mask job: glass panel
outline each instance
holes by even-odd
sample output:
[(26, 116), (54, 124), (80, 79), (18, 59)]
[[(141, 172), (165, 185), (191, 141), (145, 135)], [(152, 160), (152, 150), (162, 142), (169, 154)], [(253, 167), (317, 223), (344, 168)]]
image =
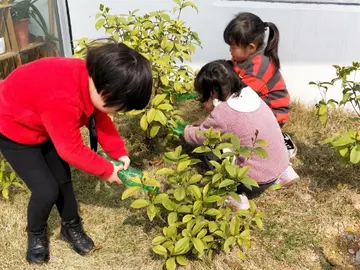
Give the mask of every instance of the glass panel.
[[(58, 31), (59, 19), (56, 10), (56, 0), (0, 0), (0, 77), (5, 77), (14, 69), (20, 65), (30, 62), (43, 57), (63, 55), (63, 45)], [(5, 45), (5, 53), (3, 48)]]

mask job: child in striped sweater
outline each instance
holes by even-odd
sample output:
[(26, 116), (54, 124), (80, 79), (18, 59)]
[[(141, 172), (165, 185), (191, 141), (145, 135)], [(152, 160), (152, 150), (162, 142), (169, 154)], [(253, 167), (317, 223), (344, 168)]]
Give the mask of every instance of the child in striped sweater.
[(200, 126), (187, 126), (184, 131), (184, 138), (187, 143), (193, 146), (201, 145), (204, 139), (197, 131), (205, 131), (211, 127), (222, 133), (230, 133), (238, 136), (243, 146), (251, 146), (256, 130), (259, 130), (259, 139), (265, 140), (268, 144), (266, 150), (268, 154), (268, 158), (264, 159), (254, 156), (248, 159), (238, 156), (236, 162), (239, 166), (250, 166), (249, 177), (253, 178), (259, 185), (259, 188), (248, 189), (242, 185), (238, 186), (237, 192), (242, 195), (240, 203), (231, 198), (227, 198), (238, 210), (250, 207), (245, 193), (260, 193), (272, 185), (279, 183), (283, 185), (287, 185), (299, 178), (295, 171), (291, 167), (281, 131), (274, 115), (270, 109), (260, 97), (249, 87), (244, 87), (239, 76), (235, 72), (230, 61), (218, 60), (207, 64), (201, 69), (196, 78), (195, 83), (195, 88), (200, 96), (200, 100), (211, 113)]
[[(260, 97), (271, 109), (281, 127), (286, 123), (289, 117), (290, 105), (290, 97), (283, 78), (280, 72), (280, 61), (278, 55), (279, 31), (275, 24), (268, 22), (263, 22), (257, 15), (250, 13), (239, 13), (235, 18), (231, 20), (224, 31), (223, 37), (225, 42), (230, 46), (230, 50), (236, 73), (242, 78), (243, 83), (247, 85), (257, 92)], [(297, 149), (289, 135), (284, 133), (283, 135), (285, 144), (287, 147), (290, 157), (295, 157)], [(266, 46), (264, 44), (266, 30), (269, 30), (268, 40)]]

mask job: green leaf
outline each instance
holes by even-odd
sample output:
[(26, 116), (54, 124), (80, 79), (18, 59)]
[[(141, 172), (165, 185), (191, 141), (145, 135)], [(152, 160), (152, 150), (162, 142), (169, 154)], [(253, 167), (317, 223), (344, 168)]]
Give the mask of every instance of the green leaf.
[(165, 198), (162, 199), (162, 204), (167, 210), (172, 211), (173, 211), (175, 207), (174, 206), (173, 202), (169, 199), (165, 197)]
[(177, 256), (176, 258), (176, 262), (180, 265), (185, 266), (187, 264), (187, 260), (185, 256)]
[(168, 224), (171, 225), (177, 222), (178, 221), (178, 217), (177, 212), (171, 212), (168, 216)]
[(244, 254), (241, 250), (239, 250), (236, 252), (236, 256), (243, 261), (245, 261), (246, 258)]
[(163, 236), (159, 236), (155, 237), (152, 241), (152, 245), (155, 246), (159, 245), (166, 241), (166, 238)]
[(198, 186), (194, 185), (190, 185), (188, 188), (189, 191), (193, 194), (197, 201), (198, 200), (202, 197), (200, 196), (202, 196), (201, 191)]
[(221, 198), (221, 197), (217, 195), (214, 195), (210, 196), (204, 199), (204, 202), (209, 203), (211, 203), (219, 201)]
[(169, 270), (176, 270), (176, 264), (175, 259), (176, 258), (172, 257), (166, 260), (166, 269)]
[(167, 122), (167, 118), (161, 110), (155, 110), (155, 114), (154, 121), (158, 121), (159, 122), (164, 126), (165, 126)]
[(139, 190), (142, 188), (140, 187), (131, 187), (127, 189), (123, 192), (122, 196), (122, 200), (123, 200), (133, 195)]
[(360, 143), (356, 143), (358, 144), (356, 146), (352, 148), (350, 155), (350, 162), (354, 164), (356, 164), (360, 163)]
[(256, 144), (261, 146), (266, 147), (268, 146), (268, 144), (265, 140), (261, 139), (258, 139), (256, 142)]
[(174, 107), (170, 104), (165, 103), (163, 104), (159, 104), (161, 105), (157, 106), (157, 110), (158, 109), (165, 111), (168, 111), (173, 109)]
[(209, 229), (209, 230), (211, 233), (215, 232), (218, 228), (218, 226), (216, 222), (214, 221), (210, 221), (208, 225)]
[(194, 184), (200, 181), (201, 180), (203, 176), (199, 174), (196, 174), (192, 176), (191, 177), (189, 181), (189, 184)]
[(214, 237), (211, 235), (207, 235), (201, 239), (206, 242), (210, 242), (214, 241)]
[(231, 137), (231, 142), (234, 146), (234, 147), (238, 149), (239, 147), (240, 149), (240, 139), (236, 136), (235, 135)]
[(164, 235), (168, 238), (171, 238), (177, 235), (177, 228), (176, 224), (172, 224), (174, 225), (170, 225), (170, 226), (166, 228), (165, 226), (163, 229), (165, 231)]
[(154, 120), (156, 111), (154, 108), (152, 108), (148, 111), (147, 111), (146, 115), (147, 117), (147, 121), (149, 124)]
[(177, 210), (178, 213), (191, 213), (192, 209), (192, 207), (187, 205), (182, 205), (178, 207)]
[(169, 81), (167, 77), (168, 76), (161, 76), (160, 78), (162, 83), (166, 86), (170, 85), (169, 84)]
[(216, 148), (216, 149), (221, 150), (228, 148), (232, 148), (234, 146), (230, 143), (223, 143), (219, 144)]
[(102, 27), (104, 26), (105, 20), (106, 19), (100, 19), (95, 23), (95, 27), (97, 31), (98, 30)]
[(140, 126), (143, 131), (146, 131), (148, 128), (147, 116), (145, 113), (141, 118), (140, 122)]
[(213, 149), (212, 151), (214, 155), (220, 159), (221, 159), (222, 154), (221, 154), (220, 150), (216, 149)]
[(151, 178), (145, 178), (143, 181), (144, 185), (156, 187), (160, 187), (160, 182), (155, 179)]
[(272, 185), (267, 189), (270, 191), (274, 191), (282, 188), (284, 186), (279, 183), (278, 184)]
[(206, 196), (208, 192), (210, 187), (210, 183), (208, 183), (208, 185), (207, 183), (203, 189), (203, 193), (202, 191), (204, 198)]
[(167, 252), (166, 248), (160, 245), (155, 245), (157, 246), (153, 246), (152, 249), (155, 253), (163, 256), (167, 256)]
[(149, 201), (142, 199), (138, 199), (134, 201), (130, 206), (130, 207), (138, 209), (139, 208), (143, 208), (149, 205)]
[(216, 173), (218, 174), (213, 175), (212, 179), (212, 183), (216, 183), (217, 182), (221, 179), (223, 178), (221, 177), (223, 177), (221, 173)]
[(160, 126), (153, 126), (152, 128), (151, 126), (150, 133), (150, 138), (154, 138), (158, 133), (160, 129)]
[(189, 1), (187, 1), (183, 3), (182, 6), (184, 8), (188, 6), (192, 7), (194, 9), (198, 12), (198, 10), (197, 6), (193, 3)]
[(227, 238), (224, 243), (224, 251), (225, 253), (229, 253), (230, 251), (230, 246), (234, 244), (236, 240), (235, 237), (231, 236), (232, 237)]
[(181, 201), (184, 199), (186, 194), (185, 193), (185, 188), (183, 187), (179, 187), (177, 188), (176, 188), (174, 192), (174, 196), (176, 200)]
[(255, 221), (259, 229), (263, 229), (263, 223), (261, 218), (257, 216), (255, 217)]
[(202, 145), (204, 146), (200, 146), (194, 149), (193, 152), (194, 153), (200, 153), (211, 152), (211, 149), (209, 147)]
[(250, 168), (249, 166), (244, 166), (246, 167), (238, 167), (237, 172), (237, 178), (240, 179), (244, 177), (248, 172)]
[(266, 151), (261, 147), (256, 147), (254, 150), (255, 155), (256, 155), (261, 158), (266, 159), (268, 158), (268, 155)]
[(151, 104), (155, 107), (157, 106), (164, 101), (167, 95), (168, 94), (159, 94), (155, 96), (152, 100)]
[(352, 139), (349, 133), (347, 132), (348, 133), (343, 133), (340, 137), (333, 141), (332, 145), (336, 147), (348, 145), (354, 142), (354, 141), (353, 137)]
[(239, 181), (246, 186), (246, 187), (251, 188), (252, 186), (259, 187), (258, 183), (253, 179), (249, 177), (244, 177)]
[(175, 245), (174, 252), (175, 255), (183, 254), (189, 249), (190, 241), (189, 243), (189, 238), (185, 237), (177, 241)]
[(159, 170), (155, 173), (158, 175), (165, 175), (174, 174), (175, 172), (175, 171), (169, 168), (163, 168)]
[(240, 227), (240, 220), (238, 216), (234, 216), (231, 221), (230, 224), (230, 231), (231, 235), (235, 236), (236, 235), (239, 233)]
[(227, 172), (231, 178), (235, 178), (237, 174), (237, 170), (238, 166), (230, 165), (232, 164), (228, 164), (224, 166), (226, 167), (225, 168)]
[(178, 166), (177, 167), (177, 172), (180, 172), (184, 170), (191, 164), (191, 160), (187, 160), (179, 162)]
[(255, 213), (257, 208), (255, 202), (253, 200), (249, 200), (250, 208), (251, 212)]
[(2, 196), (7, 200), (9, 200), (9, 192), (8, 188), (4, 188), (3, 190), (2, 188)]
[(193, 220), (194, 215), (188, 214), (183, 217), (182, 221), (186, 223), (190, 221), (192, 218)]
[(204, 246), (203, 242), (199, 239), (197, 238), (193, 238), (192, 241), (196, 250), (201, 254), (204, 252)]
[(198, 200), (193, 204), (193, 212), (195, 215), (199, 215), (202, 209), (202, 201)]
[(208, 210), (204, 213), (207, 215), (214, 216), (216, 216), (222, 213), (217, 209), (216, 209), (213, 208)]
[(202, 229), (197, 235), (196, 237), (200, 239), (202, 239), (204, 236), (205, 238), (205, 236), (207, 233), (207, 229)]
[(223, 181), (219, 184), (219, 188), (223, 188), (234, 184), (236, 182), (233, 180), (227, 179)]
[(216, 169), (217, 170), (219, 171), (221, 169), (221, 165), (217, 162), (213, 160), (211, 160), (209, 161), (211, 165), (213, 165)]

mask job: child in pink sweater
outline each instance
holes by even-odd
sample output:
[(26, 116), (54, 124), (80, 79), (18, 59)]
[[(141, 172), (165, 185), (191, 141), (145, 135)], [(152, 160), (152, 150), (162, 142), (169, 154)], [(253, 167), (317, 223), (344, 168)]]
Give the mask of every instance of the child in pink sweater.
[(264, 140), (269, 144), (266, 148), (268, 155), (268, 159), (263, 159), (254, 155), (249, 159), (239, 156), (236, 161), (239, 166), (250, 166), (249, 177), (253, 178), (259, 185), (259, 188), (248, 189), (241, 184), (238, 188), (238, 193), (241, 194), (241, 202), (237, 202), (230, 198), (230, 202), (237, 208), (248, 208), (248, 201), (245, 193), (259, 193), (263, 191), (273, 184), (280, 183), (283, 185), (287, 185), (299, 178), (296, 173), (290, 165), (288, 153), (283, 141), (281, 130), (274, 115), (271, 110), (259, 96), (249, 87), (244, 87), (240, 77), (236, 74), (230, 61), (218, 60), (206, 64), (200, 71), (195, 80), (195, 88), (200, 96), (200, 100), (211, 113), (203, 123), (198, 126), (187, 126), (184, 131), (184, 138), (187, 143), (193, 146), (201, 145), (204, 139), (201, 135), (197, 134), (198, 130), (204, 131), (212, 127), (216, 130), (221, 132), (234, 134), (238, 136), (243, 146), (251, 146), (256, 130), (259, 131), (259, 138)]

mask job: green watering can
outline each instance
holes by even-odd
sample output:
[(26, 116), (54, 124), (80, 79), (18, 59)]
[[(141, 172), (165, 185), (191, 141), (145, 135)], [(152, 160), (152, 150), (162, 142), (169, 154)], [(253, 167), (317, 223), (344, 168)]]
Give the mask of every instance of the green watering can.
[[(158, 195), (160, 192), (158, 187), (149, 186), (140, 184), (131, 180), (131, 178), (138, 177), (140, 178), (138, 179), (142, 179), (143, 175), (142, 171), (134, 167), (130, 166), (127, 170), (124, 170), (118, 171), (118, 176), (119, 178), (124, 184), (125, 185), (129, 187), (142, 187), (143, 190), (148, 192), (149, 191), (154, 190)], [(102, 151), (99, 151), (98, 154), (103, 157), (110, 161), (112, 164), (118, 166), (123, 165), (123, 162), (116, 160), (112, 159), (109, 155)]]
[(176, 128), (172, 125), (170, 125), (170, 127), (173, 131), (175, 134), (179, 135), (183, 135), (185, 127), (191, 123), (187, 121), (183, 123), (182, 124), (179, 120), (177, 121), (176, 122), (177, 126)]

